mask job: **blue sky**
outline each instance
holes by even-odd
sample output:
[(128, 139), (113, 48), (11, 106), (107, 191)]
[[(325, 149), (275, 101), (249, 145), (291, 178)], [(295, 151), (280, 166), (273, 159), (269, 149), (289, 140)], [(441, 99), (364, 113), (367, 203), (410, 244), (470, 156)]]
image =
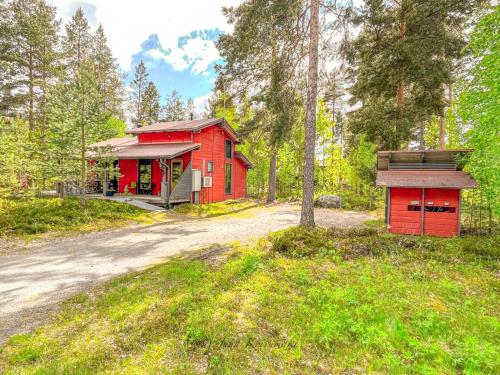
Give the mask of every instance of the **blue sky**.
[(82, 7), (93, 30), (101, 23), (104, 28), (110, 46), (121, 70), (127, 74), (124, 82), (128, 83), (133, 77), (133, 69), (142, 59), (146, 63), (150, 80), (155, 82), (163, 99), (175, 89), (184, 99), (193, 98), (199, 112), (203, 110), (212, 90), (215, 78), (214, 65), (221, 60), (214, 43), (220, 34), (231, 31), (231, 26), (227, 24), (226, 20), (222, 13), (222, 6), (237, 6), (242, 0), (122, 0), (118, 1), (108, 0), (83, 0), (79, 1), (63, 0), (46, 0), (52, 5), (57, 6), (58, 14), (65, 25), (78, 7)]
[[(163, 97), (175, 90), (186, 100), (190, 98), (203, 98), (211, 92), (215, 78), (214, 65), (223, 61), (211, 49), (214, 42), (222, 32), (220, 29), (198, 30), (178, 38), (177, 52), (163, 47), (157, 34), (152, 34), (141, 45), (141, 50), (132, 56), (132, 67), (136, 66), (142, 59), (147, 67), (150, 79), (154, 81)], [(189, 45), (199, 50), (197, 54), (188, 54), (186, 49), (190, 49)], [(132, 68), (125, 81), (130, 82), (134, 76), (134, 69)]]

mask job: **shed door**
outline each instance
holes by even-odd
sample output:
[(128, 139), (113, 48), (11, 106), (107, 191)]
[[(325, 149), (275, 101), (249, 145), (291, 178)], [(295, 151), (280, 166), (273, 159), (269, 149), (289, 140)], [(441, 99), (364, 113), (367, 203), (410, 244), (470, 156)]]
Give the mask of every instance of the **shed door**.
[(391, 188), (390, 193), (390, 228), (391, 233), (421, 235), (421, 215), (422, 189), (416, 188)]
[(460, 194), (458, 189), (430, 189), (425, 189), (425, 201), (424, 224), (424, 234), (429, 235), (447, 237), (453, 237), (458, 235), (459, 225), (459, 206)]

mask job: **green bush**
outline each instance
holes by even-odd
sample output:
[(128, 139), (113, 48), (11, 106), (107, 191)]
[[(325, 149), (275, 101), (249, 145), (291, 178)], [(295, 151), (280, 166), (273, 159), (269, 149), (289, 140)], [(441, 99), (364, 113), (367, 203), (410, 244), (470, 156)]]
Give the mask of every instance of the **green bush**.
[(329, 237), (326, 229), (318, 227), (311, 229), (298, 226), (293, 228), (275, 232), (270, 235), (272, 246), (272, 251), (284, 254), (293, 258), (297, 258), (314, 255), (322, 248), (329, 246)]
[(0, 199), (0, 236), (10, 236), (31, 235), (58, 231), (79, 230), (88, 225), (111, 225), (124, 220), (131, 220), (143, 214), (143, 210), (127, 204), (100, 199), (84, 200), (77, 198), (28, 198), (20, 199)]
[(400, 236), (383, 233), (376, 228), (370, 227), (344, 228), (332, 227), (328, 229), (318, 228), (309, 229), (298, 226), (270, 234), (271, 250), (291, 258), (311, 257), (333, 251), (345, 259), (351, 259), (366, 256), (394, 255), (406, 252), (417, 252), (438, 257), (447, 254), (461, 254), (472, 257), (479, 257), (485, 260), (498, 260), (500, 256), (500, 236), (482, 237), (468, 237), (453, 239), (413, 236)]

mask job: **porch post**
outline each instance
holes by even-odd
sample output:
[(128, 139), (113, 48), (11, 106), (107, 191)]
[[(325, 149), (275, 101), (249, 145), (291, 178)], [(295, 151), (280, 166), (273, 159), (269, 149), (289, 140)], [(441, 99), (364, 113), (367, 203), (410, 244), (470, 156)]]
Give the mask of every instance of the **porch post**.
[(104, 168), (104, 174), (103, 191), (103, 195), (106, 196), (108, 191), (109, 183), (108, 165), (108, 164), (106, 161)]
[(169, 205), (169, 194), (170, 196), (168, 187), (168, 167), (167, 162), (165, 158), (161, 158), (160, 161), (161, 168), (162, 172), (161, 193), (161, 197), (164, 204), (168, 207)]

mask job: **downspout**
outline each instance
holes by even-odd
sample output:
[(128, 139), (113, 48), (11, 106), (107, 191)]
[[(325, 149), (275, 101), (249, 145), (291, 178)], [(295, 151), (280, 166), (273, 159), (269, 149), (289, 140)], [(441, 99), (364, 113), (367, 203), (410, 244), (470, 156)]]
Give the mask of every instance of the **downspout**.
[(168, 174), (169, 176), (169, 167), (164, 157), (160, 159), (160, 163), (162, 170), (162, 178), (161, 195), (166, 208), (170, 208), (170, 188)]
[(421, 231), (420, 235), (423, 236), (424, 234), (424, 225), (425, 207), (425, 188), (422, 188), (422, 195), (421, 214)]
[(387, 202), (386, 211), (386, 226), (390, 231), (390, 217), (391, 213), (390, 209), (391, 205), (391, 189), (389, 186), (386, 191), (386, 198)]
[(459, 190), (459, 194), (458, 211), (458, 237), (461, 237), (461, 217), (462, 199), (462, 194), (460, 188)]
[[(191, 166), (193, 166), (193, 151), (191, 151), (190, 154), (190, 160)], [(190, 196), (190, 203), (193, 203), (193, 194), (196, 194), (196, 192), (191, 191)], [(191, 178), (193, 178), (193, 173), (191, 173)], [(201, 196), (201, 191), (197, 193)], [(193, 138), (193, 134), (191, 131), (192, 136)], [(191, 183), (192, 185), (192, 180)], [(192, 167), (191, 168), (192, 171)], [(192, 188), (191, 189), (192, 191)]]

